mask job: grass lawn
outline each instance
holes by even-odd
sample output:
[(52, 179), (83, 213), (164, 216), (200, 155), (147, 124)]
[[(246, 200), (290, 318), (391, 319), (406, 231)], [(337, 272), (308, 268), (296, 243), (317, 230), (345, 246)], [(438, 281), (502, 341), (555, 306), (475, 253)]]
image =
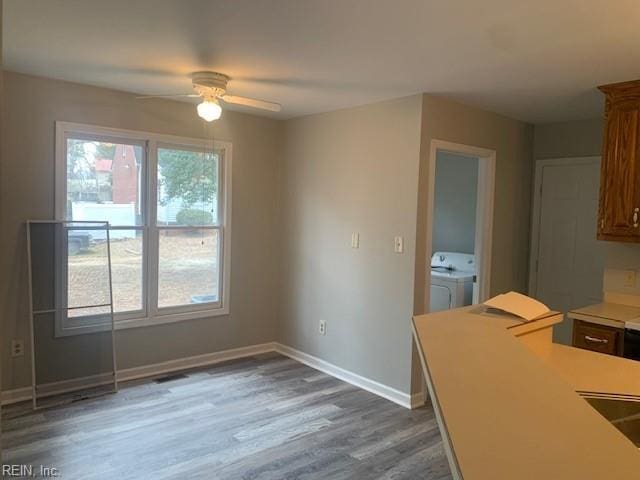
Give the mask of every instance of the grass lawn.
[[(218, 293), (217, 256), (217, 232), (213, 230), (199, 231), (163, 231), (160, 236), (159, 251), (160, 255), (159, 282), (159, 307), (165, 307), (192, 303), (192, 295), (209, 295)], [(69, 257), (69, 306), (92, 305), (108, 303), (108, 273), (106, 261), (106, 243), (99, 243), (90, 249)], [(142, 300), (142, 237), (112, 240), (111, 247), (114, 306), (116, 312), (140, 309)], [(103, 308), (99, 309), (70, 311), (70, 316), (109, 311)]]

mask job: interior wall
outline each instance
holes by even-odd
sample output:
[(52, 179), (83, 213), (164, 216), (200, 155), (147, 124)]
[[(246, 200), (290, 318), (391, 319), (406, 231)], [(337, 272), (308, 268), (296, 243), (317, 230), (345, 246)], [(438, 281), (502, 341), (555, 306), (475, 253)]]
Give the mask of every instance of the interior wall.
[(436, 154), (436, 173), (434, 199), (434, 216), (432, 248), (432, 253), (438, 251), (458, 252), (474, 254), (479, 159), (440, 151)]
[[(492, 256), (490, 294), (494, 295), (512, 290), (526, 293), (528, 280), (529, 236), (533, 163), (532, 158), (532, 127), (525, 123), (436, 96), (424, 94), (423, 99), (417, 226), (414, 309), (417, 315), (424, 312), (427, 277), (426, 225), (429, 213), (427, 208), (429, 160), (431, 140), (439, 140), (496, 150), (496, 159)], [(419, 361), (414, 351), (412, 378), (412, 391), (418, 391), (421, 387)]]
[[(595, 119), (538, 125), (535, 127), (534, 142), (534, 150), (536, 160), (552, 158), (565, 158), (585, 156), (601, 156), (604, 124), (603, 117)], [(640, 296), (640, 280), (634, 288), (625, 286), (623, 270), (635, 270), (640, 272), (640, 245), (620, 242), (604, 242), (605, 248), (603, 290), (609, 292), (621, 293), (629, 295)]]
[(533, 148), (535, 160), (589, 156), (601, 156), (604, 121), (601, 117), (593, 119), (535, 125), (534, 130), (534, 143)]
[[(526, 289), (531, 179), (531, 128), (523, 123), (437, 97), (420, 95), (281, 122), (229, 111), (215, 125), (215, 138), (234, 143), (231, 316), (117, 331), (118, 368), (128, 368), (279, 339), (286, 344), (405, 393), (417, 390), (418, 368), (412, 352), (410, 321), (412, 313), (421, 313), (426, 285), (426, 167), (432, 138), (497, 150), (493, 259), (491, 293)], [(11, 73), (7, 74), (3, 134), (10, 140), (2, 145), (5, 172), (1, 186), (2, 244), (1, 283), (4, 389), (29, 385), (29, 353), (13, 360), (8, 354), (11, 338), (27, 338), (28, 316), (24, 221), (30, 218), (53, 218), (54, 121), (58, 120), (202, 138), (204, 129), (191, 104), (166, 100), (136, 101), (132, 94)], [(404, 237), (404, 254), (393, 253), (394, 236)], [(360, 233), (360, 249), (351, 249), (351, 232)], [(327, 321), (327, 336), (317, 334), (320, 319)], [(72, 364), (65, 375), (75, 372)]]
[[(281, 340), (288, 345), (350, 371), (404, 392), (409, 393), (411, 363), (411, 320), (413, 297), (413, 271), (415, 260), (415, 227), (422, 99), (419, 95), (386, 102), (288, 120), (285, 126), (281, 203), (282, 207), (283, 243), (282, 248)], [(404, 254), (394, 253), (394, 236), (404, 236)], [(360, 238), (360, 248), (351, 248), (351, 234), (358, 231)], [(317, 333), (320, 319), (327, 321), (326, 336)]]
[[(30, 385), (30, 351), (21, 357), (10, 358), (10, 339), (28, 339), (28, 314), (25, 231), (24, 222), (28, 219), (53, 219), (54, 212), (54, 124), (57, 120), (207, 139), (206, 132), (193, 104), (159, 99), (140, 101), (132, 94), (83, 85), (5, 72), (2, 117), (2, 174), (0, 186), (1, 249), (0, 264), (0, 308), (2, 340), (3, 390)], [(277, 283), (272, 280), (278, 275), (279, 258), (278, 193), (283, 122), (237, 112), (226, 111), (213, 128), (215, 139), (233, 142), (233, 183), (231, 299), (231, 315), (118, 331), (116, 336), (118, 367), (122, 369), (276, 340)], [(78, 367), (71, 362), (60, 375), (74, 376)]]
[[(426, 245), (427, 199), (428, 166), (431, 141), (435, 139), (495, 150), (496, 156), (492, 258), (490, 291), (492, 295), (511, 290), (526, 292), (527, 285), (529, 250), (529, 232), (533, 162), (532, 157), (532, 127), (525, 123), (439, 97), (424, 94), (423, 99), (420, 174), (417, 226), (417, 245)], [(422, 313), (424, 302), (425, 286), (427, 261), (425, 248), (418, 248), (416, 258), (416, 313)]]
[[(2, 168), (3, 161), (1, 145), (2, 145), (2, 133), (3, 99), (3, 32), (3, 0), (0, 0), (0, 187), (1, 189), (3, 175)], [(2, 351), (4, 345), (0, 341), (0, 391), (2, 391), (2, 387), (3, 358)], [(1, 426), (2, 408), (0, 408), (0, 463), (2, 463), (2, 428)], [(2, 211), (0, 207), (0, 229), (3, 225)], [(1, 320), (0, 317), (0, 338), (2, 338)], [(2, 201), (1, 190), (0, 192), (0, 202)], [(1, 239), (0, 241), (0, 247), (2, 244)], [(0, 301), (2, 298), (0, 293), (0, 295)]]

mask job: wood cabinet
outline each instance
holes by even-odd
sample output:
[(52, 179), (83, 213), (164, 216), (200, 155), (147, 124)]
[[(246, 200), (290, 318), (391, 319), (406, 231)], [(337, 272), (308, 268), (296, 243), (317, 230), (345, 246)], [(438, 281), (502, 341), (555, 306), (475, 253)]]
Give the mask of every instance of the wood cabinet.
[(587, 322), (580, 320), (574, 320), (573, 331), (573, 346), (589, 350), (612, 355), (622, 356), (624, 344), (624, 329), (611, 327)]
[(597, 237), (601, 240), (640, 242), (640, 80), (598, 87), (606, 95), (605, 106), (605, 121), (601, 173)]

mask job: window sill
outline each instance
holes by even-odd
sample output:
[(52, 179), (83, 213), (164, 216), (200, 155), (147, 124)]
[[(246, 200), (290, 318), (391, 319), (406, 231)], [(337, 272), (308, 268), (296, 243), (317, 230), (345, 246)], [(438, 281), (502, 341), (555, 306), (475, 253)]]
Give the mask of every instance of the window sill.
[[(180, 322), (198, 319), (215, 317), (229, 314), (229, 309), (223, 306), (222, 308), (206, 309), (188, 312), (173, 313), (155, 316), (156, 317), (145, 317), (117, 320), (114, 322), (114, 330), (122, 330), (160, 325)], [(90, 325), (61, 328), (56, 328), (55, 338), (111, 331), (110, 323), (95, 323)]]
[(146, 317), (115, 321), (115, 330), (122, 330), (166, 324), (174, 323), (196, 319), (207, 318), (225, 315), (229, 315), (229, 309), (227, 307), (189, 312), (166, 314), (153, 317)]

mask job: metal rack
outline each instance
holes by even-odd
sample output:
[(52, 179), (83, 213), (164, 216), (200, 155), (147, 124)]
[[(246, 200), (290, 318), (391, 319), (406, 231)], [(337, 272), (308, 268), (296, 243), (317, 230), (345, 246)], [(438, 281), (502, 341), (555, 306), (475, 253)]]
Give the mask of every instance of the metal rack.
[[(109, 233), (109, 221), (67, 221), (45, 220), (29, 220), (26, 225), (29, 292), (29, 311), (30, 317), (29, 332), (31, 352), (32, 380), (32, 403), (33, 409), (44, 408), (38, 403), (39, 396), (38, 391), (36, 337), (37, 322), (45, 322), (50, 315), (54, 314), (53, 321), (60, 315), (67, 316), (69, 311), (96, 308), (108, 308), (108, 313), (104, 315), (104, 324), (109, 323), (108, 328), (102, 328), (101, 332), (110, 331), (112, 367), (112, 382), (85, 385), (76, 387), (70, 386), (62, 391), (51, 394), (43, 394), (42, 398), (59, 393), (65, 393), (112, 384), (113, 388), (103, 393), (114, 393), (118, 390), (116, 357), (115, 350), (115, 335), (112, 278), (111, 245)], [(73, 230), (90, 231), (103, 231), (106, 239), (106, 263), (108, 282), (108, 301), (96, 304), (68, 306), (68, 297), (61, 298), (59, 292), (67, 292), (66, 283), (65, 288), (61, 290), (61, 282), (68, 282), (68, 233)], [(34, 280), (33, 243), (33, 229), (43, 225), (53, 225), (54, 244), (51, 249), (53, 256), (47, 266), (53, 265), (53, 272), (48, 272), (51, 277), (53, 293), (51, 304), (44, 306), (34, 304)], [(67, 385), (72, 385), (73, 381), (65, 380)], [(54, 333), (53, 338), (58, 339)], [(82, 383), (80, 378), (77, 383)]]

